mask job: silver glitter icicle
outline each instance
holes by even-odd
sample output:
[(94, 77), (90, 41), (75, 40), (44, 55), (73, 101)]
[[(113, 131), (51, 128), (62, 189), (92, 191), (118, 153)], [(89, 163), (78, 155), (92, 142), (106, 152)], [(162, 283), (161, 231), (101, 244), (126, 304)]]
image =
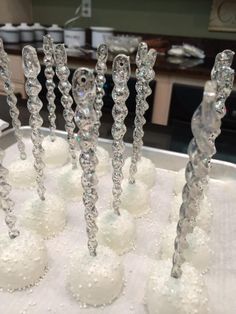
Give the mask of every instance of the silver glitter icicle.
[(44, 174), (44, 169), (45, 165), (42, 159), (42, 156), (44, 152), (42, 145), (43, 138), (39, 128), (43, 125), (43, 120), (39, 113), (43, 105), (38, 95), (41, 90), (41, 86), (37, 78), (37, 77), (40, 72), (40, 66), (36, 51), (32, 46), (25, 46), (22, 51), (23, 65), (24, 73), (26, 78), (25, 89), (28, 96), (27, 106), (30, 113), (30, 118), (29, 123), (32, 129), (31, 137), (33, 144), (34, 166), (37, 174), (36, 178), (37, 184), (37, 191), (39, 196), (41, 200), (45, 199)]
[(179, 278), (182, 273), (181, 266), (184, 261), (183, 252), (188, 246), (186, 239), (186, 235), (194, 230), (195, 224), (195, 219), (199, 212), (199, 204), (204, 195), (205, 190), (209, 179), (209, 174), (211, 167), (211, 158), (216, 153), (215, 142), (216, 137), (220, 134), (221, 121), (226, 112), (225, 107), (225, 101), (232, 91), (233, 86), (234, 72), (230, 67), (233, 58), (226, 64), (226, 53), (217, 54), (215, 65), (213, 69), (213, 80), (206, 83), (204, 93), (203, 100), (201, 104), (194, 114), (192, 120), (192, 130), (194, 137), (188, 146), (189, 161), (186, 168), (186, 185), (184, 186), (182, 195), (183, 201), (180, 210), (180, 218), (177, 227), (177, 236), (175, 240), (175, 251), (173, 257), (173, 265), (171, 273), (172, 277)]
[(129, 95), (127, 83), (130, 76), (130, 62), (129, 58), (125, 55), (120, 54), (114, 58), (112, 69), (112, 75), (114, 83), (114, 87), (112, 92), (112, 96), (114, 101), (114, 105), (112, 110), (112, 114), (114, 121), (112, 128), (113, 143), (112, 144), (112, 157), (113, 175), (112, 173), (113, 185), (112, 193), (113, 195), (113, 209), (116, 214), (121, 215), (119, 210), (121, 201), (120, 197), (121, 197), (122, 190), (121, 185), (123, 177), (122, 168), (124, 164), (124, 152), (125, 146), (123, 140), (124, 135), (126, 132), (126, 127), (124, 123), (125, 118), (128, 112), (126, 105), (126, 101)]
[(44, 74), (45, 72), (46, 81), (47, 95), (46, 95), (48, 103), (48, 107), (50, 128), (50, 138), (53, 143), (55, 140), (56, 120), (55, 109), (56, 111), (55, 100), (55, 95), (54, 91), (55, 87), (55, 84), (53, 80), (54, 76), (55, 73), (53, 69), (54, 61), (54, 53), (53, 40), (50, 35), (47, 35), (43, 37), (43, 45), (44, 57), (43, 62), (44, 60), (45, 69)]
[(56, 66), (56, 74), (59, 80), (59, 84), (58, 86), (60, 91), (62, 95), (61, 98), (61, 102), (64, 108), (63, 112), (63, 116), (65, 120), (65, 129), (67, 133), (67, 137), (68, 141), (70, 154), (71, 156), (72, 168), (75, 169), (77, 168), (77, 161), (74, 131), (75, 127), (74, 121), (74, 112), (72, 108), (73, 100), (70, 94), (71, 89), (71, 85), (68, 79), (70, 72), (69, 68), (67, 66), (67, 56), (64, 44), (56, 44), (54, 53)]
[[(8, 228), (8, 233), (10, 238), (13, 239), (17, 237), (20, 233), (16, 228), (15, 226), (16, 222), (16, 217), (13, 212), (14, 202), (9, 198), (9, 194), (11, 190), (11, 186), (7, 183), (7, 179), (8, 171), (2, 164), (4, 156), (4, 152), (1, 148), (0, 151), (0, 208), (2, 208), (5, 213), (5, 221)], [(1, 136), (1, 131), (0, 134)]]
[(108, 49), (107, 45), (103, 44), (102, 44), (98, 47), (97, 52), (97, 63), (95, 67), (96, 75), (95, 84), (96, 82), (96, 96), (94, 106), (95, 111), (97, 116), (97, 120), (95, 124), (95, 132), (98, 139), (99, 133), (99, 129), (101, 124), (100, 120), (102, 115), (103, 99), (104, 93), (105, 95), (104, 89), (104, 85), (106, 80), (105, 78), (105, 74), (107, 70), (106, 61), (107, 63), (108, 53)]
[(96, 224), (97, 210), (95, 205), (98, 198), (96, 188), (97, 183), (96, 168), (98, 161), (95, 153), (96, 149), (97, 138), (95, 132), (95, 123), (97, 119), (94, 108), (94, 104), (96, 92), (95, 85), (95, 79), (92, 71), (85, 68), (81, 68), (75, 71), (72, 82), (72, 90), (75, 101), (77, 105), (76, 109), (75, 118), (76, 123), (79, 129), (78, 136), (78, 140), (81, 151), (79, 160), (83, 172), (81, 180), (84, 191), (83, 195), (83, 199), (85, 210), (86, 229), (88, 237), (88, 245), (90, 256), (96, 256), (96, 249), (98, 244), (96, 238), (96, 234), (98, 230)]
[(153, 69), (156, 59), (157, 53), (155, 49), (150, 49), (148, 52), (148, 47), (146, 43), (142, 42), (139, 45), (136, 57), (136, 62), (137, 66), (136, 73), (137, 82), (135, 87), (137, 92), (136, 101), (136, 105), (135, 128), (133, 134), (133, 147), (131, 159), (131, 163), (129, 173), (129, 183), (135, 183), (135, 175), (137, 172), (137, 164), (141, 157), (141, 151), (143, 144), (142, 139), (144, 135), (143, 127), (146, 122), (144, 116), (145, 112), (149, 107), (146, 99), (152, 92), (149, 83), (155, 78), (155, 73)]
[(10, 113), (12, 120), (12, 124), (17, 141), (17, 146), (20, 153), (20, 158), (24, 161), (27, 157), (25, 150), (25, 145), (22, 139), (23, 137), (22, 133), (20, 129), (21, 125), (21, 123), (19, 119), (19, 111), (17, 107), (17, 99), (14, 93), (14, 86), (11, 80), (11, 74), (9, 68), (9, 63), (7, 54), (4, 50), (2, 39), (0, 37), (0, 78), (3, 80), (4, 84), (4, 89), (7, 95), (7, 102), (10, 108)]

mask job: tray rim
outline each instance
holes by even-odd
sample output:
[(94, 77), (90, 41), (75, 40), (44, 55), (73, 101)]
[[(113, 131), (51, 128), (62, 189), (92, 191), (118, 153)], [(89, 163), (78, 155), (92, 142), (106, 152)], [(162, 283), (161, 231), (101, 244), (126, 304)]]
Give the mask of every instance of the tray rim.
[[(184, 167), (189, 158), (187, 154), (176, 152), (166, 150), (147, 146), (144, 145), (142, 149), (143, 156), (151, 159), (158, 168), (163, 168), (168, 170), (177, 171)], [(236, 164), (226, 161), (212, 159), (211, 177), (217, 179), (227, 179), (236, 180)], [(0, 141), (8, 136), (12, 136), (13, 143), (17, 143), (14, 134), (14, 129), (10, 128), (2, 132), (1, 136)], [(98, 138), (99, 143), (111, 153), (111, 145), (112, 139)], [(31, 127), (27, 125), (20, 128), (23, 132), (24, 136), (28, 135), (29, 137), (31, 131)], [(126, 149), (125, 155), (129, 157), (132, 147), (132, 143), (125, 143)], [(62, 130), (55, 130), (56, 135), (66, 138), (66, 132)], [(168, 157), (172, 160), (176, 160), (174, 164), (172, 163), (170, 168), (168, 165), (168, 161), (162, 160), (161, 156), (162, 157)], [(44, 135), (49, 135), (49, 128), (41, 127), (40, 129)], [(12, 143), (4, 147), (6, 148), (11, 147)]]

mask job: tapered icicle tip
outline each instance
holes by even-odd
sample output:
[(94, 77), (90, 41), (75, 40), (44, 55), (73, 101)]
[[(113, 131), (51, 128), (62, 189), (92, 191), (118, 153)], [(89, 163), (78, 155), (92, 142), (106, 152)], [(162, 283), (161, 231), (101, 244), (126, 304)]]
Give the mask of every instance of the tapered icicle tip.
[(98, 48), (96, 53), (97, 59), (101, 62), (106, 62), (108, 57), (108, 48), (106, 44), (101, 44)]
[(148, 65), (147, 64), (151, 66), (149, 67), (153, 67), (156, 61), (157, 55), (157, 51), (154, 49), (150, 49), (148, 52), (148, 46), (145, 42), (141, 42), (138, 47), (137, 53), (136, 56), (136, 63), (139, 68), (142, 64)]
[(27, 78), (37, 76), (40, 72), (40, 64), (37, 55), (36, 49), (33, 47), (29, 45), (26, 45), (22, 50), (22, 57), (24, 73)]
[(223, 65), (227, 66), (231, 66), (233, 61), (233, 58), (235, 53), (232, 51), (228, 49), (223, 51), (222, 52), (217, 54), (215, 60), (215, 62), (219, 61), (219, 62), (223, 63)]
[(76, 103), (80, 103), (82, 101), (90, 102), (94, 101), (96, 92), (95, 85), (95, 79), (93, 74), (92, 71), (86, 68), (80, 68), (75, 71), (75, 72), (73, 76), (72, 83), (72, 93)]
[(118, 83), (125, 81), (126, 81), (129, 79), (131, 71), (130, 66), (130, 58), (127, 56), (123, 54), (119, 54), (114, 58), (112, 68), (112, 76), (114, 81)]
[(57, 44), (56, 46), (55, 44), (55, 49), (54, 53), (55, 61), (57, 65), (60, 64), (66, 64), (67, 62), (67, 56), (65, 46), (64, 44)]
[(44, 51), (48, 51), (52, 53), (53, 53), (53, 38), (48, 34), (44, 36), (43, 37), (43, 47)]

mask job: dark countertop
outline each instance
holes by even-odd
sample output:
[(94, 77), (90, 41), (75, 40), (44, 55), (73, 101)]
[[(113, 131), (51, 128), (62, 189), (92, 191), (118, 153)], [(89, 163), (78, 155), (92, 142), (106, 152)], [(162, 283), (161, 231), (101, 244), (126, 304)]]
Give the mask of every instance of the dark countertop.
[[(191, 129), (189, 124), (182, 123), (173, 121), (171, 126), (161, 126), (149, 123), (145, 125), (144, 145), (148, 146), (182, 153), (186, 153), (188, 144), (192, 137)], [(217, 153), (215, 158), (218, 159), (236, 163), (236, 131), (230, 130), (222, 130), (221, 134), (216, 141)], [(111, 128), (113, 121), (111, 114), (106, 113), (102, 116), (100, 133), (100, 137), (110, 139), (112, 139), (111, 132)], [(18, 107), (20, 111), (20, 119), (23, 125), (28, 125), (29, 115), (25, 100), (19, 99), (18, 103)], [(8, 106), (6, 102), (6, 97), (0, 95), (0, 118), (11, 123)], [(125, 141), (131, 143), (132, 143), (133, 121), (128, 118), (126, 120), (127, 132), (125, 135)], [(64, 120), (62, 114), (62, 106), (57, 106), (57, 128), (64, 131)], [(45, 103), (41, 113), (43, 118), (45, 127), (48, 127), (47, 112)]]
[[(236, 41), (224, 40), (205, 39), (182, 37), (142, 34), (135, 34), (138, 35), (142, 35), (143, 39), (151, 43), (153, 39), (160, 39), (168, 43), (168, 48), (173, 44), (189, 43), (194, 45), (205, 51), (206, 57), (204, 60), (191, 58), (182, 58), (182, 63), (177, 63), (178, 59), (165, 55), (158, 55), (155, 67), (156, 73), (164, 72), (186, 76), (194, 76), (206, 78), (210, 77), (210, 72), (214, 63), (215, 55), (225, 49), (230, 49), (236, 52)], [(68, 61), (73, 63), (82, 62), (86, 65), (95, 66), (96, 60), (96, 55), (95, 51), (85, 54), (75, 49), (67, 51), (68, 55)], [(10, 54), (20, 55), (22, 49), (27, 43), (23, 43), (19, 44), (5, 44), (5, 50)], [(37, 48), (42, 48), (42, 43), (29, 43), (30, 44)], [(110, 68), (114, 56), (109, 54), (108, 65)], [(131, 66), (133, 66), (135, 61), (135, 55), (131, 55)], [(236, 57), (232, 67), (236, 70)], [(42, 50), (39, 49), (39, 57), (42, 58)]]

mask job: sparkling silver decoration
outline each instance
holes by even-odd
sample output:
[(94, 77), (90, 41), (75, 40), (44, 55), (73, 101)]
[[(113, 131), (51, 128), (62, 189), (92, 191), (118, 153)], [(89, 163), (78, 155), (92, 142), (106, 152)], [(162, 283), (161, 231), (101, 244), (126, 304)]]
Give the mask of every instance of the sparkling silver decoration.
[(97, 63), (95, 67), (96, 75), (95, 84), (96, 82), (96, 96), (94, 106), (95, 111), (97, 116), (97, 120), (95, 124), (95, 132), (98, 138), (99, 134), (99, 129), (101, 124), (100, 120), (102, 115), (103, 99), (104, 93), (105, 95), (104, 89), (104, 85), (106, 80), (105, 78), (105, 74), (107, 70), (106, 61), (107, 63), (108, 53), (108, 49), (107, 45), (103, 44), (102, 44), (98, 47), (97, 52)]
[(216, 56), (215, 64), (212, 73), (212, 81), (208, 81), (205, 86), (203, 100), (193, 116), (191, 126), (194, 137), (191, 141), (188, 148), (189, 161), (186, 167), (186, 182), (182, 194), (183, 202), (180, 209), (180, 216), (177, 227), (177, 236), (175, 240), (175, 251), (173, 257), (173, 265), (171, 273), (171, 277), (179, 278), (182, 273), (181, 266), (184, 261), (183, 252), (188, 246), (186, 239), (186, 235), (194, 230), (195, 224), (195, 219), (199, 212), (199, 204), (204, 195), (205, 190), (209, 180), (209, 174), (211, 167), (211, 158), (216, 153), (215, 140), (220, 133), (221, 121), (226, 112), (225, 105), (225, 101), (230, 94), (233, 88), (234, 72), (230, 67), (232, 63), (233, 56), (233, 52), (226, 50)]
[[(0, 147), (0, 208), (2, 208), (5, 213), (5, 221), (8, 228), (8, 233), (10, 238), (13, 239), (17, 237), (20, 233), (16, 228), (15, 226), (16, 222), (16, 217), (13, 212), (14, 202), (10, 199), (9, 194), (11, 190), (11, 186), (7, 183), (7, 179), (8, 171), (3, 165), (4, 152)], [(1, 130), (0, 132), (0, 137), (1, 135)]]
[(113, 138), (112, 149), (113, 156), (112, 157), (113, 175), (112, 173), (113, 185), (112, 193), (113, 195), (113, 209), (116, 214), (121, 215), (119, 210), (121, 201), (120, 197), (122, 192), (121, 184), (123, 177), (122, 168), (124, 164), (124, 152), (125, 146), (123, 140), (124, 135), (126, 132), (126, 127), (124, 123), (125, 118), (128, 112), (126, 105), (126, 101), (129, 95), (127, 83), (130, 76), (130, 61), (128, 56), (121, 54), (115, 57), (113, 62), (112, 71), (112, 75), (114, 83), (114, 88), (112, 92), (112, 96), (114, 101), (114, 105), (112, 110), (112, 114), (114, 121), (112, 128), (112, 134)]
[(10, 115), (12, 119), (12, 123), (17, 141), (17, 146), (20, 153), (20, 158), (24, 161), (27, 157), (25, 150), (25, 145), (22, 139), (23, 137), (22, 133), (20, 129), (21, 125), (21, 123), (19, 119), (19, 111), (17, 107), (17, 99), (14, 93), (14, 86), (11, 80), (11, 74), (9, 68), (9, 62), (7, 54), (4, 50), (2, 39), (0, 37), (0, 78), (3, 80), (4, 84), (4, 89), (7, 95), (7, 102), (10, 108)]
[(150, 49), (148, 52), (148, 48), (147, 43), (141, 42), (138, 47), (136, 58), (136, 63), (137, 67), (136, 72), (136, 79), (137, 77), (136, 88), (137, 93), (136, 100), (136, 105), (135, 128), (133, 134), (133, 147), (131, 159), (131, 163), (129, 173), (129, 183), (135, 183), (135, 175), (137, 172), (137, 163), (141, 158), (141, 150), (143, 145), (143, 141), (142, 139), (144, 135), (143, 127), (146, 122), (144, 115), (149, 106), (146, 99), (152, 92), (149, 83), (154, 79), (155, 75), (153, 68), (156, 60), (157, 54), (156, 49)]
[(54, 76), (55, 73), (53, 69), (54, 63), (54, 51), (53, 40), (50, 35), (47, 35), (43, 37), (43, 46), (44, 56), (45, 54), (43, 61), (44, 61), (45, 69), (44, 74), (45, 72), (46, 81), (47, 95), (46, 95), (48, 103), (49, 120), (50, 126), (50, 137), (52, 142), (56, 141), (55, 140), (56, 120), (56, 116), (55, 112), (56, 108), (55, 103), (55, 95), (54, 91), (55, 87), (55, 84), (53, 80)]
[(73, 96), (77, 105), (75, 116), (75, 121), (79, 129), (78, 136), (78, 140), (81, 151), (79, 160), (83, 172), (81, 180), (84, 191), (83, 195), (83, 199), (85, 210), (86, 229), (88, 237), (88, 246), (90, 255), (96, 256), (96, 249), (98, 244), (96, 238), (96, 234), (98, 230), (96, 224), (97, 210), (95, 205), (98, 198), (96, 187), (97, 183), (96, 166), (98, 162), (95, 151), (96, 151), (96, 147), (97, 139), (95, 131), (95, 122), (98, 120), (94, 108), (94, 103), (96, 94), (95, 79), (92, 71), (85, 68), (80, 68), (75, 71), (72, 82), (72, 88)]
[(40, 128), (43, 124), (43, 120), (39, 113), (43, 105), (38, 95), (41, 90), (41, 86), (37, 78), (37, 77), (40, 72), (40, 66), (36, 51), (32, 46), (27, 45), (22, 49), (23, 67), (24, 73), (26, 78), (25, 89), (28, 96), (27, 106), (30, 113), (30, 118), (29, 123), (32, 129), (31, 137), (33, 144), (34, 166), (37, 174), (36, 178), (37, 184), (37, 191), (39, 196), (41, 200), (45, 199), (44, 174), (44, 169), (45, 165), (43, 161), (42, 156), (44, 152), (42, 145), (43, 137), (41, 133)]
[(68, 79), (69, 75), (70, 75), (70, 71), (67, 65), (67, 56), (64, 44), (57, 44), (55, 47), (54, 55), (56, 66), (56, 74), (59, 80), (59, 84), (58, 86), (60, 91), (62, 95), (61, 102), (64, 108), (63, 115), (65, 122), (65, 129), (67, 133), (67, 137), (69, 145), (69, 149), (71, 157), (72, 166), (73, 170), (77, 168), (77, 161), (74, 131), (75, 127), (74, 121), (74, 112), (72, 109), (73, 100), (70, 94), (71, 89), (71, 85)]

